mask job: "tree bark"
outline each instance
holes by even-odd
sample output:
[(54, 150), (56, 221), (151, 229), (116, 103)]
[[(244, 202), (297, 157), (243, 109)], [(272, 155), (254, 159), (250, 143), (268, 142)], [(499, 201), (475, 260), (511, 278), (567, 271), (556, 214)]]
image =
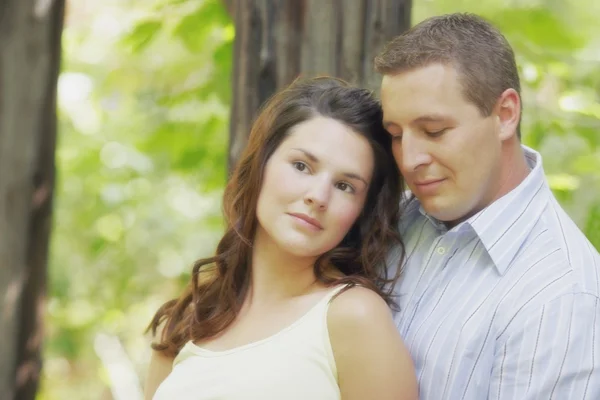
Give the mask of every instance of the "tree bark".
[(225, 4), (234, 17), (236, 32), (234, 51), (233, 98), (230, 124), (229, 171), (233, 168), (246, 144), (252, 121), (260, 105), (277, 90), (289, 84), (298, 76), (331, 75), (340, 77), (357, 85), (377, 90), (380, 79), (373, 70), (372, 61), (385, 42), (409, 28), (410, 20), (411, 0), (226, 0)]
[(56, 88), (60, 62), (64, 0), (0, 0), (0, 338), (0, 391), (2, 399), (34, 400), (37, 389), (41, 367), (41, 350), (43, 334), (43, 317), (55, 168), (54, 159), (56, 132)]

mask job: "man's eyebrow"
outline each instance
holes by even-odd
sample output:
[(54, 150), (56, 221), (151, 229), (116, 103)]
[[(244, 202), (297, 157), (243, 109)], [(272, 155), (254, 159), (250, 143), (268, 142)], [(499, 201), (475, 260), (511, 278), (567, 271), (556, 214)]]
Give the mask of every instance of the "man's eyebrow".
[[(342, 174), (349, 179), (353, 179), (362, 181), (367, 187), (369, 184), (366, 179), (359, 175), (355, 173), (351, 172), (346, 172)], [(292, 148), (292, 150), (294, 150), (299, 151), (303, 153), (312, 161), (316, 163), (320, 162), (319, 161), (318, 157), (317, 157), (312, 153), (304, 149), (298, 148)]]
[[(439, 114), (431, 114), (429, 115), (424, 115), (419, 117), (412, 121), (412, 123), (419, 123), (436, 122), (440, 122), (447, 121), (452, 118)], [(391, 121), (385, 121), (384, 119), (383, 124), (385, 129), (387, 130), (391, 125), (396, 126), (397, 124)]]
[(418, 118), (413, 121), (413, 122), (417, 123), (430, 122), (439, 122), (448, 120), (449, 117), (439, 114), (432, 114), (430, 115), (425, 115)]

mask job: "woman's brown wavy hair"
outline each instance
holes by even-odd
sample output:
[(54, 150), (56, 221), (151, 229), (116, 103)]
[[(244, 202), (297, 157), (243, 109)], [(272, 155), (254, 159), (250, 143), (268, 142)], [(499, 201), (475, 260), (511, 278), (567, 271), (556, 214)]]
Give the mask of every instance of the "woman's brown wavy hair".
[[(363, 211), (349, 232), (337, 247), (319, 257), (314, 266), (315, 277), (325, 285), (362, 285), (378, 293), (392, 306), (391, 289), (399, 274), (399, 267), (392, 278), (388, 277), (386, 258), (388, 251), (394, 246), (400, 246), (403, 256), (404, 248), (397, 230), (402, 192), (402, 180), (391, 153), (391, 137), (382, 127), (382, 108), (370, 91), (353, 87), (336, 78), (322, 77), (296, 81), (273, 96), (262, 108), (251, 130), (248, 143), (225, 189), (223, 203), (226, 230), (216, 249), (216, 255), (195, 262), (189, 284), (180, 297), (166, 302), (155, 314), (148, 328), (155, 335), (160, 325), (163, 329), (158, 342), (152, 344), (153, 349), (167, 356), (175, 356), (187, 341), (198, 341), (215, 336), (227, 328), (237, 316), (247, 291), (249, 283), (253, 237), (257, 227), (256, 207), (266, 163), (294, 126), (317, 116), (332, 118), (344, 124), (367, 139), (374, 151), (375, 169)], [(336, 269), (344, 275), (332, 273)]]

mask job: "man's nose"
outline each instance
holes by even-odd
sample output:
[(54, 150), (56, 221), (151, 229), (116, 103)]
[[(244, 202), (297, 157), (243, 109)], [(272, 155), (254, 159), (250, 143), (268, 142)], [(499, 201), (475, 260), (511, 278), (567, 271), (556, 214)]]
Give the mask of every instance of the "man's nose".
[(431, 158), (426, 140), (416, 135), (406, 134), (402, 136), (401, 151), (401, 155), (400, 166), (403, 171), (413, 171), (422, 165), (425, 165), (431, 163)]

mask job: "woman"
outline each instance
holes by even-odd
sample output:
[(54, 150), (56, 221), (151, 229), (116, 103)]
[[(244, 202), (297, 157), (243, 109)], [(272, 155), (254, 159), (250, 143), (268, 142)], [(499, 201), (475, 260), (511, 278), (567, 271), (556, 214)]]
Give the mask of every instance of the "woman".
[(150, 326), (155, 336), (160, 328), (159, 342), (155, 343), (146, 386), (146, 398), (158, 400), (215, 399), (380, 399), (415, 399), (417, 391), (413, 367), (392, 319), (388, 306), (394, 304), (385, 288), (394, 280), (382, 279), (387, 248), (400, 242), (395, 230), (401, 190), (400, 176), (389, 152), (390, 138), (381, 125), (382, 113), (379, 104), (368, 91), (351, 87), (336, 78), (319, 78), (296, 82), (273, 97), (262, 110), (253, 126), (247, 146), (225, 190), (224, 206), (227, 228), (214, 257), (196, 262), (188, 289), (179, 298), (166, 303), (157, 312)]

